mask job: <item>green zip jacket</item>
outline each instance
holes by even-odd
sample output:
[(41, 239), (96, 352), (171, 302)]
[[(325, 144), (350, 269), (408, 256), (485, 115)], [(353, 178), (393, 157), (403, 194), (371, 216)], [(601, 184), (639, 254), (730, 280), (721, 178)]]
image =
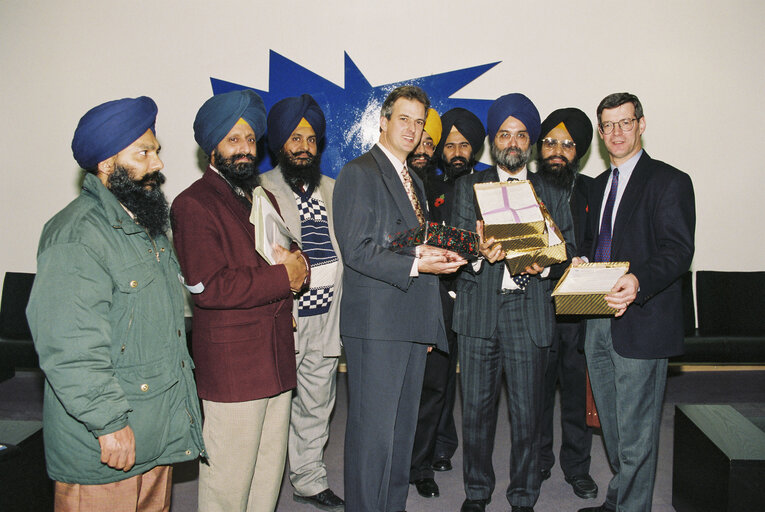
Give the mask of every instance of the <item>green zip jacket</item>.
[[(148, 471), (154, 467), (205, 456), (201, 430), (201, 418), (184, 326), (184, 303), (179, 266), (171, 245), (164, 235), (151, 239), (143, 228), (137, 224), (96, 176), (86, 173), (81, 194), (44, 226), (38, 251), (38, 270), (26, 313), (45, 377), (43, 428), (48, 473), (53, 480), (70, 483), (99, 484), (117, 481)], [(115, 470), (100, 462), (99, 436), (121, 430), (129, 424), (135, 434), (136, 464), (129, 472)]]

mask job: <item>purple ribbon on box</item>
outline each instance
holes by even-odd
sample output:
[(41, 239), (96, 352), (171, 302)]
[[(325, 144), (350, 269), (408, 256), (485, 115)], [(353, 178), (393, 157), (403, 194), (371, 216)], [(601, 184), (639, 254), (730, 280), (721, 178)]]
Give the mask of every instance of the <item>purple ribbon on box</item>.
[(501, 187), (501, 190), (504, 206), (497, 209), (485, 212), (483, 215), (487, 215), (491, 214), (505, 211), (509, 211), (513, 216), (516, 223), (520, 223), (520, 217), (517, 212), (528, 209), (533, 208), (538, 208), (538, 204), (529, 205), (524, 207), (518, 208), (517, 209), (513, 208), (509, 205), (509, 200), (507, 191), (507, 187)]

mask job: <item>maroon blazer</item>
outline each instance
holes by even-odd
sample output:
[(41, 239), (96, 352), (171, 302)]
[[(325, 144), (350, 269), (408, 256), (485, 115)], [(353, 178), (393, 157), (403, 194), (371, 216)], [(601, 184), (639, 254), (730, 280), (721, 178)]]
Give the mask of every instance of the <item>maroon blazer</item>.
[[(274, 396), (296, 386), (296, 365), (292, 321), (292, 295), (286, 269), (283, 265), (269, 265), (255, 250), (254, 228), (249, 219), (250, 211), (237, 197), (226, 181), (209, 167), (202, 177), (176, 197), (172, 205), (171, 218), (174, 242), (185, 281), (194, 302), (192, 340), (198, 392), (202, 399), (220, 402), (239, 402)], [(277, 204), (270, 192), (270, 199)]]

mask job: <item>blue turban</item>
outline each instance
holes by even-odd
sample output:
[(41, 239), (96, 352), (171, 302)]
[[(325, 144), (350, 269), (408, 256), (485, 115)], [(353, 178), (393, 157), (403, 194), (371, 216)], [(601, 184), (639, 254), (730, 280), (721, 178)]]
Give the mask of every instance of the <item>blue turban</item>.
[(498, 130), (508, 117), (513, 117), (521, 121), (525, 126), (529, 134), (531, 144), (535, 144), (539, 137), (541, 128), (541, 124), (539, 112), (530, 99), (520, 93), (513, 93), (502, 96), (493, 102), (488, 111), (487, 122), (487, 129), (490, 141), (493, 141)]
[(267, 122), (268, 140), (269, 146), (274, 153), (278, 154), (282, 147), (298, 125), (301, 119), (305, 118), (314, 130), (318, 143), (324, 136), (326, 124), (323, 112), (312, 96), (304, 94), (299, 97), (288, 97), (274, 104), (268, 115)]
[(206, 154), (210, 155), (217, 146), (234, 126), (240, 118), (244, 119), (254, 131), (257, 139), (261, 138), (265, 131), (266, 123), (266, 113), (263, 101), (257, 93), (249, 88), (211, 96), (202, 106), (197, 113), (193, 126), (196, 141)]
[(135, 98), (125, 98), (104, 103), (91, 109), (81, 118), (75, 131), (71, 146), (75, 160), (84, 169), (95, 169), (99, 163), (115, 155), (138, 139), (149, 129), (155, 132), (155, 125), (158, 109), (156, 103), (150, 98), (146, 96)]

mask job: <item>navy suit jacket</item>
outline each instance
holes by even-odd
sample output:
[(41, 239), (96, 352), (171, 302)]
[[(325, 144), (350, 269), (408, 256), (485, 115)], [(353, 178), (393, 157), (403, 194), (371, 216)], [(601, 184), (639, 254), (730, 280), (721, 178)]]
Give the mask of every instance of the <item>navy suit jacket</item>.
[[(688, 175), (663, 162), (652, 158), (644, 151), (634, 169), (615, 215), (611, 251), (611, 261), (629, 261), (631, 271), (639, 280), (639, 291), (635, 300), (621, 317), (612, 319), (612, 335), (614, 350), (624, 357), (643, 359), (669, 357), (682, 354), (684, 337), (680, 276), (690, 268), (694, 252), (695, 202), (692, 181)], [(593, 260), (596, 247), (600, 213), (610, 173), (610, 168), (596, 178), (591, 188), (590, 209), (582, 254)]]
[[(400, 178), (385, 154), (376, 144), (370, 151), (346, 164), (336, 179), (334, 194), (334, 229), (344, 264), (343, 291), (341, 302), (340, 335), (364, 339), (413, 342), (436, 345), (442, 351), (448, 351), (439, 292), (439, 281), (437, 275), (421, 274), (417, 277), (409, 277), (415, 256), (392, 251), (388, 248), (391, 235), (420, 226)], [(425, 209), (427, 204), (422, 181), (411, 172), (420, 203)]]
[[(490, 338), (493, 334), (498, 324), (498, 314), (502, 298), (500, 294), (505, 265), (501, 261), (489, 265), (485, 260), (478, 272), (473, 272), (470, 263), (459, 272), (456, 285), (457, 297), (454, 311), (453, 328), (459, 334), (473, 337)], [(529, 338), (539, 347), (551, 346), (555, 318), (551, 294), (553, 279), (561, 276), (568, 262), (551, 266), (550, 275), (546, 278), (532, 277), (524, 294), (522, 304)], [(574, 246), (568, 243), (574, 238), (571, 214), (568, 203), (568, 193), (561, 188), (552, 186), (536, 174), (529, 172), (527, 176), (540, 200), (545, 204), (567, 243), (567, 254), (570, 259), (574, 254)], [(457, 228), (476, 230), (477, 208), (475, 204), (473, 187), (474, 183), (495, 182), (499, 180), (496, 166), (486, 170), (461, 177), (457, 181), (452, 223)]]

